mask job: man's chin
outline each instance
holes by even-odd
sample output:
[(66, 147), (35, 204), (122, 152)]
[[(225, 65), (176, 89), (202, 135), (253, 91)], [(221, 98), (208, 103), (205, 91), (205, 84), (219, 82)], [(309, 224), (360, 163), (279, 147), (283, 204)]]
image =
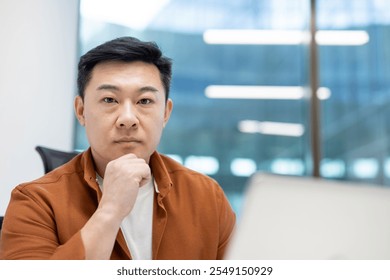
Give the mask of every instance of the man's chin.
[(137, 158), (141, 158), (145, 160), (146, 162), (150, 162), (149, 161), (150, 156), (146, 156), (145, 153), (143, 153), (139, 151), (132, 149), (121, 149), (121, 150), (114, 154), (117, 156), (113, 159), (116, 159), (125, 155), (132, 154), (136, 156)]

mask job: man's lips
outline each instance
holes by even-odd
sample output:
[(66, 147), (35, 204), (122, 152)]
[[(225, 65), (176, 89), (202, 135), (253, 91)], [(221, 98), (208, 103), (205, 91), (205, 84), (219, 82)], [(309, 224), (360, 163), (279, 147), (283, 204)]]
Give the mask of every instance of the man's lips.
[(114, 143), (141, 143), (142, 141), (136, 138), (132, 137), (122, 137), (120, 138), (116, 139), (115, 138)]

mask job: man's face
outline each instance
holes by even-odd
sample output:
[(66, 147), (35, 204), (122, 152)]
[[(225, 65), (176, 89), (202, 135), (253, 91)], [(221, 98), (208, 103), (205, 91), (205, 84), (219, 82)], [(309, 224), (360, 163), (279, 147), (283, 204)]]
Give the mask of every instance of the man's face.
[(75, 100), (75, 108), (77, 117), (81, 125), (85, 126), (88, 139), (98, 172), (103, 176), (107, 163), (123, 155), (131, 153), (148, 162), (151, 155), (156, 149), (160, 141), (163, 129), (168, 121), (172, 108), (172, 101), (165, 102), (165, 92), (158, 69), (155, 65), (137, 61), (138, 62), (107, 62), (96, 65), (93, 70), (91, 78), (85, 89), (84, 96), (84, 101), (78, 96)]

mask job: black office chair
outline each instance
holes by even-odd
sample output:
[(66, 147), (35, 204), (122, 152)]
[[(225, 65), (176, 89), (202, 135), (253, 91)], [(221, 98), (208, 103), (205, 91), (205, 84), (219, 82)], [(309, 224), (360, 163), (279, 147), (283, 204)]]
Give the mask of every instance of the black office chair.
[(47, 173), (72, 159), (74, 157), (79, 153), (75, 151), (69, 152), (57, 150), (41, 146), (36, 146), (36, 151), (38, 152), (42, 159), (44, 167), (44, 172)]

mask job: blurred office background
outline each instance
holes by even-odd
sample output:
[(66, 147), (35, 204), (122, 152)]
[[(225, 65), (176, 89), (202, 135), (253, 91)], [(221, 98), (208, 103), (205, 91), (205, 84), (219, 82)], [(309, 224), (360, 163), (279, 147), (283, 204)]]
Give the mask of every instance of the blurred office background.
[(184, 0), (155, 0), (141, 1), (119, 0), (72, 0), (54, 1), (0, 0), (1, 37), (0, 54), (6, 63), (0, 66), (1, 126), (4, 130), (1, 161), (1, 209), (4, 213), (10, 190), (17, 184), (43, 174), (40, 159), (33, 149), (37, 144), (64, 150), (82, 150), (88, 147), (84, 131), (77, 123), (72, 114), (77, 58), (91, 48), (103, 42), (119, 36), (136, 36), (143, 40), (154, 40), (174, 62), (171, 96), (174, 102), (174, 110), (159, 147), (160, 152), (167, 154), (189, 167), (214, 177), (224, 189), (235, 210), (239, 212), (243, 191), (250, 175), (257, 171), (303, 176), (319, 176), (330, 179), (375, 183), (386, 187), (390, 186), (390, 31), (390, 0)]

